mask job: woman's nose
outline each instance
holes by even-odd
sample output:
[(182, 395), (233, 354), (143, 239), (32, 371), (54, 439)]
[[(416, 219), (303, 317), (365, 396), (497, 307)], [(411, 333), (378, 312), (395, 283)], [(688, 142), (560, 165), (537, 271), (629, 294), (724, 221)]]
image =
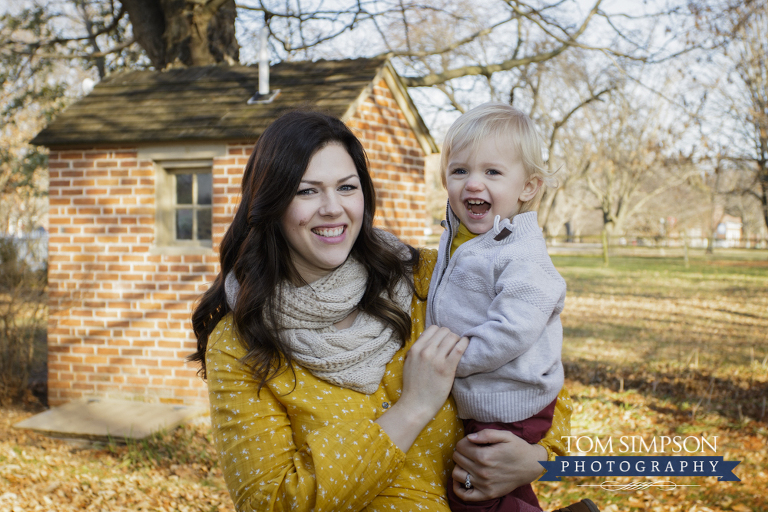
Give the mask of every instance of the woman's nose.
[(324, 197), (323, 202), (319, 211), (320, 215), (327, 216), (338, 216), (343, 212), (343, 208), (341, 204), (340, 199), (336, 194), (329, 194)]

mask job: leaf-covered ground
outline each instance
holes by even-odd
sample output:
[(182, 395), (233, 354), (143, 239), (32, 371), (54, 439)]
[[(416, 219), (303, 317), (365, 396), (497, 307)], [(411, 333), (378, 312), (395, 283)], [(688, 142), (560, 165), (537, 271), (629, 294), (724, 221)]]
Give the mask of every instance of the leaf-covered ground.
[[(560, 482), (534, 484), (545, 511), (588, 497), (600, 505), (602, 512), (637, 511), (713, 512), (722, 511), (768, 511), (768, 410), (768, 254), (764, 251), (721, 252), (713, 257), (692, 258), (690, 268), (685, 268), (681, 259), (644, 256), (614, 257), (607, 269), (597, 257), (559, 256), (553, 259), (570, 286), (564, 314), (566, 384), (575, 401), (572, 435), (617, 439), (621, 436), (717, 436), (717, 454), (728, 460), (742, 460), (734, 471), (742, 482), (719, 482), (714, 478), (677, 478), (674, 491), (653, 487), (644, 490), (613, 492), (596, 487), (606, 478), (565, 478)], [(143, 442), (124, 446), (79, 446), (10, 427), (33, 413), (30, 409), (4, 408), (0, 422), (0, 511), (219, 511), (234, 510), (215, 460), (209, 429), (203, 424), (184, 427)], [(620, 479), (623, 483), (646, 480), (636, 477)]]
[[(768, 394), (768, 254), (764, 251), (736, 251), (692, 258), (688, 269), (681, 258), (652, 257), (649, 253), (613, 259), (607, 269), (597, 257), (554, 257), (555, 263), (569, 285), (563, 319), (565, 343), (563, 356), (566, 369), (566, 384), (576, 402), (571, 435), (618, 439), (622, 436), (641, 436), (649, 442), (655, 436), (717, 436), (717, 453), (705, 453), (742, 461), (733, 472), (742, 482), (718, 482), (716, 478), (673, 478), (678, 487), (672, 491), (653, 486), (644, 490), (615, 492), (592, 487), (612, 478), (563, 478), (561, 482), (535, 484), (543, 505), (552, 509), (589, 496), (604, 512), (635, 511), (705, 512), (710, 511), (768, 511), (768, 437), (766, 401)], [(617, 480), (625, 483), (661, 480), (634, 476)]]
[(17, 512), (47, 511), (56, 512), (82, 511), (211, 512), (234, 512), (234, 507), (225, 487), (221, 473), (216, 463), (210, 436), (210, 426), (188, 425), (171, 433), (160, 434), (145, 441), (121, 446), (113, 445), (75, 444), (42, 436), (30, 431), (13, 429), (11, 425), (29, 416), (29, 411), (5, 408), (0, 423), (0, 511)]

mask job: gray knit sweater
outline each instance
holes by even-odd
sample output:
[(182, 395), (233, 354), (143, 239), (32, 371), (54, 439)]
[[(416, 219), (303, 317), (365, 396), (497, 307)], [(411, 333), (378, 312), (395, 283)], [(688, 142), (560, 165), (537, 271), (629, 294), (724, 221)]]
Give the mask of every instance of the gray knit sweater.
[(459, 220), (448, 207), (446, 230), (441, 237), (437, 264), (432, 277), (428, 296), (427, 325), (435, 324), (470, 338), (470, 343), (458, 366), (452, 393), (457, 404), (460, 418), (491, 422), (514, 422), (528, 418), (543, 409), (556, 398), (563, 384), (564, 373), (561, 361), (562, 327), (559, 316), (564, 304), (566, 285), (549, 258), (545, 242), (537, 222), (537, 212), (518, 214), (510, 221), (497, 218), (493, 229), (464, 243), (450, 256), (451, 241), (458, 231)]

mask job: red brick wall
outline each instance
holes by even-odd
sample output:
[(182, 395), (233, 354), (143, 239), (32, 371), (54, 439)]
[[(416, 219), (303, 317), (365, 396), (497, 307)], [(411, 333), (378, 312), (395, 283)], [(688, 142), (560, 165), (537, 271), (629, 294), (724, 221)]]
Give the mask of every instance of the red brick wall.
[[(239, 201), (241, 176), (251, 150), (251, 143), (235, 143), (228, 146), (228, 156), (213, 160), (214, 203), (213, 208), (213, 250), (207, 254), (170, 256), (151, 253), (155, 226), (155, 173), (152, 161), (139, 160), (136, 147), (118, 147), (51, 149), (49, 158), (50, 190), (48, 369), (49, 402), (53, 405), (88, 396), (138, 399), (143, 401), (202, 405), (208, 402), (204, 383), (196, 376), (196, 368), (183, 360), (196, 348), (189, 321), (194, 301), (206, 290), (219, 271), (217, 248)], [(377, 222), (412, 244), (423, 244), (426, 213), (423, 152), (383, 80), (368, 100), (364, 101), (349, 123), (363, 141), (371, 163), (379, 204)]]
[[(206, 403), (206, 391), (193, 366), (186, 364), (183, 359), (196, 349), (189, 320), (193, 301), (207, 288), (218, 272), (218, 256), (214, 253), (176, 256), (151, 254), (150, 249), (154, 241), (155, 211), (155, 173), (152, 161), (138, 161), (136, 148), (110, 148), (51, 150), (49, 158), (50, 190), (48, 372), (49, 400), (52, 405), (85, 396), (102, 396), (174, 403)], [(214, 179), (218, 190), (224, 189), (226, 193), (214, 196), (214, 231), (222, 234), (228, 221), (224, 214), (238, 189), (226, 185), (229, 175), (241, 175), (245, 157), (214, 158)]]
[(386, 229), (414, 246), (424, 246), (426, 242), (424, 230), (428, 225), (427, 220), (425, 174), (425, 154), (384, 80), (374, 86), (373, 95), (361, 104), (347, 124), (362, 141), (368, 156), (377, 194), (377, 216), (375, 224)]

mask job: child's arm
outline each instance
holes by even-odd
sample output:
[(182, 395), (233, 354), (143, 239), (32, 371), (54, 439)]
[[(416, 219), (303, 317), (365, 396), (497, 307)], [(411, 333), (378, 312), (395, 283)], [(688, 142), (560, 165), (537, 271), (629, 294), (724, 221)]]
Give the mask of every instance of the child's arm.
[[(496, 294), (489, 308), (484, 322), (462, 334), (470, 339), (470, 343), (462, 358), (456, 373), (456, 377), (464, 377), (477, 373), (491, 372), (515, 359), (530, 349), (537, 342), (542, 344), (541, 349), (561, 352), (562, 330), (557, 316), (563, 308), (566, 284), (554, 268), (548, 269), (532, 261), (513, 261), (506, 266), (494, 286)], [(546, 328), (553, 334), (548, 337), (542, 337)]]

